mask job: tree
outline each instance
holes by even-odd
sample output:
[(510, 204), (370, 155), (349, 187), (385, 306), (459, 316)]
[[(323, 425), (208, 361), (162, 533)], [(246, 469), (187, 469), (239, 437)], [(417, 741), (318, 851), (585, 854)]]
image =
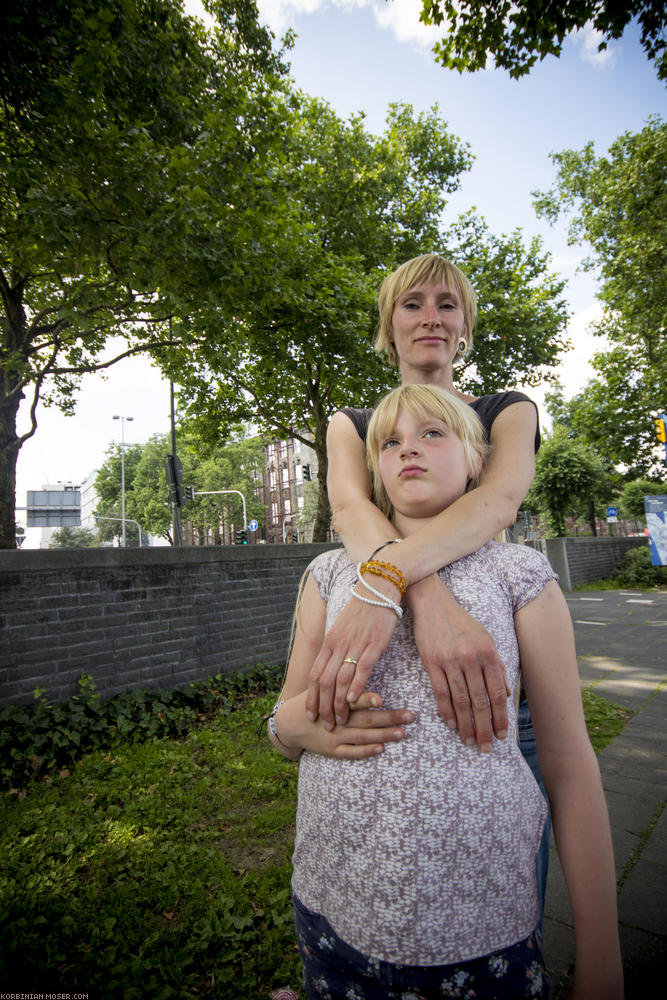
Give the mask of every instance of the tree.
[[(204, 445), (188, 427), (181, 425), (178, 430), (178, 453), (183, 469), (183, 485), (193, 485), (195, 492), (222, 490), (240, 490), (246, 498), (247, 516), (263, 523), (263, 510), (257, 496), (256, 483), (263, 465), (263, 447), (260, 437), (248, 437), (246, 428), (234, 427), (225, 443), (217, 442), (214, 447)], [(165, 473), (166, 459), (172, 450), (169, 435), (154, 435), (146, 444), (126, 446), (125, 461), (125, 507), (126, 519), (138, 522), (143, 532), (164, 538), (172, 544), (169, 493)], [(181, 508), (181, 518), (191, 522), (202, 540), (209, 535), (222, 544), (226, 512), (233, 512), (226, 521), (240, 527), (242, 520), (242, 502), (234, 495), (199, 497)], [(108, 457), (97, 474), (95, 486), (99, 499), (97, 513), (109, 521), (100, 519), (98, 528), (101, 538), (118, 538), (121, 533), (121, 471), (119, 446), (113, 446), (107, 453)], [(139, 544), (133, 524), (127, 530), (128, 545)]]
[[(263, 188), (253, 182), (261, 150), (272, 141), (278, 105), (267, 97), (283, 67), (271, 48), (271, 35), (258, 25), (255, 0), (208, 0), (207, 8), (219, 18), (213, 33), (183, 15), (180, 0), (13, 0), (0, 15), (0, 265), (0, 547), (14, 547), (15, 462), (23, 442), (35, 433), (40, 397), (71, 412), (75, 387), (80, 374), (103, 369), (126, 355), (169, 341), (164, 324), (171, 311), (208, 296), (223, 298), (220, 285), (229, 280), (229, 260), (240, 256), (250, 229), (248, 219)], [(23, 435), (16, 432), (16, 416), (22, 399), (29, 396), (31, 426)], [(129, 347), (114, 359), (102, 356), (109, 336), (123, 335)], [(218, 212), (225, 191), (225, 212)]]
[(536, 212), (554, 222), (562, 212), (574, 215), (569, 230), (570, 244), (589, 243), (593, 252), (583, 267), (596, 271), (600, 279), (599, 297), (604, 315), (592, 330), (611, 341), (611, 350), (597, 352), (592, 363), (597, 375), (579, 396), (571, 417), (576, 428), (594, 447), (603, 449), (615, 463), (627, 465), (631, 477), (648, 473), (655, 465), (654, 417), (664, 408), (667, 379), (667, 253), (665, 237), (667, 230), (667, 125), (653, 118), (640, 133), (625, 133), (610, 147), (608, 156), (596, 157), (591, 143), (579, 152), (568, 150), (551, 155), (558, 169), (556, 189), (536, 196)]
[(319, 490), (317, 482), (312, 481), (304, 483), (304, 501), (303, 506), (297, 518), (297, 526), (300, 533), (307, 540), (311, 537), (317, 517), (318, 506)]
[(461, 72), (485, 69), (489, 55), (493, 56), (495, 65), (509, 71), (511, 77), (518, 78), (528, 73), (537, 60), (542, 60), (548, 55), (560, 56), (563, 42), (568, 34), (589, 24), (603, 36), (597, 51), (603, 51), (611, 39), (620, 38), (628, 24), (636, 18), (641, 29), (641, 43), (649, 59), (655, 61), (659, 78), (667, 78), (664, 34), (667, 23), (667, 14), (662, 0), (627, 0), (623, 4), (610, 0), (568, 0), (555, 4), (549, 0), (495, 0), (491, 2), (475, 0), (423, 0), (420, 18), (425, 24), (442, 26), (446, 36), (434, 46), (436, 60), (446, 67)]
[(525, 507), (536, 509), (546, 515), (551, 528), (557, 536), (565, 536), (565, 517), (576, 513), (580, 505), (606, 489), (606, 480), (603, 466), (599, 458), (582, 443), (571, 438), (565, 428), (555, 426), (552, 434), (543, 443), (537, 455), (535, 478), (525, 501)]
[(69, 527), (65, 526), (53, 532), (49, 541), (49, 548), (86, 548), (95, 547), (99, 545), (98, 535), (94, 532), (82, 527)]
[[(121, 444), (113, 444), (107, 451), (107, 458), (95, 477), (95, 488), (98, 498), (96, 513), (100, 518), (97, 522), (97, 529), (100, 540), (107, 541), (122, 536), (122, 511), (121, 488), (123, 474), (121, 466)], [(135, 444), (125, 444), (124, 459), (125, 501), (125, 513), (126, 521), (137, 520), (142, 530), (148, 530), (136, 515), (133, 502), (133, 486), (136, 473), (142, 457), (143, 445)], [(139, 531), (134, 524), (126, 524), (126, 542), (129, 547), (140, 547)]]
[(644, 497), (647, 496), (667, 494), (667, 482), (657, 482), (653, 480), (636, 480), (625, 484), (619, 498), (620, 509), (623, 515), (636, 521), (645, 521)]
[(189, 406), (204, 439), (214, 440), (229, 421), (253, 418), (264, 433), (284, 438), (293, 437), (311, 446), (317, 454), (319, 497), (313, 540), (326, 540), (330, 517), (326, 483), (326, 428), (333, 412), (344, 405), (371, 406), (396, 381), (396, 373), (372, 350), (376, 292), (383, 274), (405, 259), (433, 248), (448, 252), (479, 281), (484, 316), (475, 367), (467, 366), (463, 383), (467, 388), (485, 380), (487, 392), (555, 362), (565, 321), (565, 305), (558, 298), (563, 285), (544, 272), (546, 256), (539, 253), (536, 241), (526, 251), (517, 233), (508, 238), (492, 238), (483, 222), (470, 216), (448, 227), (446, 241), (440, 232), (447, 193), (454, 190), (470, 161), (469, 152), (449, 133), (436, 108), (416, 116), (410, 106), (391, 105), (385, 130), (379, 137), (368, 134), (359, 115), (342, 122), (324, 102), (301, 98), (287, 133), (283, 158), (273, 164), (279, 200), (284, 207), (269, 262), (234, 325), (212, 314), (203, 318), (203, 346), (196, 356), (182, 352), (174, 369), (182, 403)]

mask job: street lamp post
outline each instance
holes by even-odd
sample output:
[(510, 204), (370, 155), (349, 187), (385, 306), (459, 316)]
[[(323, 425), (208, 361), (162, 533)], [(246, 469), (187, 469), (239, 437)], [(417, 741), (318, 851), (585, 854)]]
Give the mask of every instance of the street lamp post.
[(126, 531), (125, 508), (125, 484), (124, 461), (124, 451), (125, 447), (124, 428), (125, 421), (133, 421), (134, 417), (126, 416), (114, 415), (112, 419), (121, 421), (121, 511), (122, 531), (121, 546), (126, 548)]

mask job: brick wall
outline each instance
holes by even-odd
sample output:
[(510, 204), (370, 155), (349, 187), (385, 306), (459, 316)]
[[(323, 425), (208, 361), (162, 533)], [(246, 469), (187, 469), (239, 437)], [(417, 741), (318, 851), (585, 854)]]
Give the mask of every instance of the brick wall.
[(62, 701), (78, 690), (77, 682), (82, 673), (90, 674), (104, 698), (135, 688), (173, 687), (256, 663), (278, 663), (284, 660), (295, 599), (302, 572), (315, 555), (332, 545), (278, 545), (210, 548), (95, 549), (0, 552), (0, 705), (31, 702), (35, 686), (45, 688), (49, 701)]
[[(170, 688), (258, 663), (278, 663), (284, 661), (296, 593), (303, 570), (315, 555), (332, 545), (275, 545), (208, 548), (97, 549), (30, 551), (0, 551), (0, 705), (31, 702), (35, 686), (44, 688), (50, 701), (61, 701), (75, 693), (81, 673), (90, 674), (102, 696), (109, 697), (129, 689), (157, 687)], [(643, 538), (553, 539), (540, 544), (558, 573), (563, 589), (608, 575), (621, 561), (627, 549), (647, 543)]]

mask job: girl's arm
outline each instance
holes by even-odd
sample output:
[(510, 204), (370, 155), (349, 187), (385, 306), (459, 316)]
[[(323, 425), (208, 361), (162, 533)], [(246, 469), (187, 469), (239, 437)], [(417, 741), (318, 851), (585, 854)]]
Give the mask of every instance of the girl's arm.
[(575, 927), (575, 979), (569, 1000), (623, 1000), (623, 980), (617, 921), (616, 884), (612, 843), (607, 811), (597, 760), (588, 738), (582, 706), (573, 631), (567, 605), (557, 584), (552, 580), (537, 597), (515, 614), (515, 625), (520, 648), (522, 674), (534, 725), (540, 769), (550, 802), (556, 843), (568, 888)]
[(359, 759), (382, 752), (385, 743), (402, 740), (406, 735), (400, 724), (408, 724), (414, 721), (413, 713), (403, 710), (380, 710), (381, 697), (366, 691), (352, 709), (347, 725), (330, 728), (323, 721), (311, 722), (306, 718), (305, 703), (307, 681), (313, 660), (324, 638), (326, 619), (326, 606), (320, 595), (310, 572), (306, 579), (297, 611), (295, 635), (280, 704), (273, 718), (273, 727), (269, 726), (269, 737), (274, 746), (288, 759), (297, 759), (303, 750), (340, 758)]
[[(501, 739), (507, 730), (505, 670), (492, 640), (484, 628), (463, 611), (434, 573), (441, 567), (475, 550), (512, 522), (534, 476), (534, 441), (537, 423), (534, 404), (522, 401), (511, 405), (499, 414), (491, 428), (492, 454), (485, 469), (480, 484), (399, 545), (387, 546), (380, 557), (400, 568), (410, 585), (405, 598), (415, 617), (415, 635), (420, 654), (430, 676), (443, 720), (453, 728), (457, 726), (463, 740), (490, 750), (493, 732)], [(397, 620), (393, 612), (351, 600), (328, 634), (313, 667), (306, 705), (311, 718), (345, 721), (347, 710), (346, 700), (357, 700), (380, 653), (387, 647)], [(371, 486), (365, 462), (365, 448), (348, 416), (338, 412), (331, 420), (327, 441), (329, 465), (328, 487), (335, 525), (353, 561), (365, 560), (374, 549), (397, 533), (371, 501)], [(374, 578), (373, 584), (396, 601), (397, 593), (390, 583)], [(345, 656), (357, 659), (356, 673), (350, 665), (340, 668)]]

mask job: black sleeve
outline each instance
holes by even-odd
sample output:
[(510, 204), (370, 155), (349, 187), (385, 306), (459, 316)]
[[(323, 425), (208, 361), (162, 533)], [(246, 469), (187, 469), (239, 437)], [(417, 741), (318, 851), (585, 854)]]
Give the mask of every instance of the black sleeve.
[(362, 409), (344, 408), (339, 411), (345, 414), (352, 422), (361, 440), (365, 443), (369, 424), (373, 411), (372, 409)]
[(522, 392), (512, 390), (481, 397), (470, 404), (477, 414), (483, 424), (487, 438), (489, 441), (491, 428), (495, 420), (502, 411), (512, 404), (519, 402), (530, 402), (535, 407), (537, 416), (537, 423), (534, 446), (536, 454), (540, 446), (541, 440), (539, 425), (539, 413), (533, 400)]

